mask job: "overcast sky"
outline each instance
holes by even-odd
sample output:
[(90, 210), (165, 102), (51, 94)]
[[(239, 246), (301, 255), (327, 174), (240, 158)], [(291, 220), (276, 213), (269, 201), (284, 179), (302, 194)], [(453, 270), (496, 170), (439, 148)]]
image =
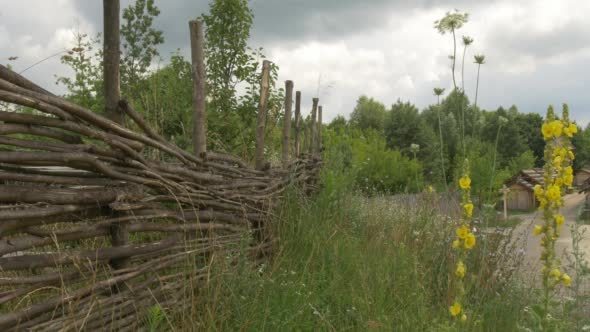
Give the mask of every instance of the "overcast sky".
[[(449, 55), (453, 52), (451, 35), (440, 36), (432, 23), (454, 7), (470, 13), (470, 21), (457, 34), (472, 36), (475, 40), (467, 55), (465, 84), (468, 95), (474, 97), (476, 68), (473, 62), (473, 54), (484, 53), (488, 62), (482, 67), (478, 105), (486, 109), (515, 105), (522, 111), (544, 113), (549, 103), (559, 107), (564, 101), (569, 104), (575, 119), (583, 125), (590, 121), (590, 94), (584, 87), (590, 76), (590, 21), (586, 17), (590, 10), (590, 0), (453, 1), (435, 0), (251, 0), (255, 18), (250, 44), (254, 47), (264, 46), (268, 58), (280, 66), (280, 80), (292, 79), (295, 83), (295, 89), (303, 92), (305, 111), (317, 90), (318, 78), (321, 74), (320, 100), (323, 105), (326, 119), (330, 120), (338, 114), (349, 115), (358, 97), (363, 94), (373, 97), (389, 105), (399, 99), (412, 102), (422, 108), (435, 101), (432, 92), (432, 87), (445, 87), (449, 92), (451, 84)], [(12, 55), (20, 58), (10, 62), (18, 72), (38, 61), (72, 46), (73, 32), (78, 30), (93, 35), (102, 30), (102, 0), (0, 0), (0, 63), (6, 64)], [(188, 56), (188, 21), (208, 10), (208, 0), (155, 0), (162, 12), (155, 22), (156, 27), (164, 31), (166, 42), (159, 50), (165, 59), (178, 48)], [(55, 85), (55, 74), (67, 76), (68, 70), (59, 64), (59, 57), (54, 57), (26, 71), (26, 76), (56, 92), (64, 91)], [(127, 6), (130, 0), (122, 0), (121, 7)]]

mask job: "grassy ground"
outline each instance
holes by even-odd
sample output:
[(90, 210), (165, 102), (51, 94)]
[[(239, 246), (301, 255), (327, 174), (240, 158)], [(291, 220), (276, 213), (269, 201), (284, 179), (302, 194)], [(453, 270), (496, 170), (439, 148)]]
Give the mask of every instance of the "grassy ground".
[(528, 325), (535, 326), (529, 318), (532, 304), (538, 303), (535, 292), (519, 283), (514, 274), (519, 263), (501, 235), (479, 234), (478, 246), (468, 264), (466, 309), (470, 318), (467, 323), (453, 322), (449, 317), (448, 308), (452, 295), (449, 265), (453, 258), (450, 242), (455, 222), (437, 215), (435, 208), (436, 195), (427, 196), (415, 206), (395, 206), (384, 197), (367, 199), (353, 193), (345, 177), (329, 175), (324, 178), (324, 190), (310, 201), (292, 191), (285, 205), (278, 212), (275, 222), (275, 231), (281, 238), (274, 258), (264, 265), (255, 265), (237, 257), (219, 257), (213, 265), (209, 285), (200, 290), (190, 313), (171, 319), (174, 330), (243, 331), (462, 331), (519, 331)]

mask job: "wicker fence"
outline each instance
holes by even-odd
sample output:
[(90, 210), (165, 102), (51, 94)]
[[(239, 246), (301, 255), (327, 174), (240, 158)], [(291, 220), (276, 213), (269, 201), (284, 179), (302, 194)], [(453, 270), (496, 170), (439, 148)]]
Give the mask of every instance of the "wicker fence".
[[(275, 240), (265, 227), (272, 211), (289, 185), (296, 185), (309, 192), (315, 189), (321, 162), (318, 156), (318, 137), (308, 154), (298, 154), (289, 160), (290, 151), (300, 149), (297, 137), (295, 149), (285, 149), (281, 168), (269, 168), (267, 163), (256, 169), (234, 156), (204, 151), (196, 156), (169, 143), (149, 127), (124, 99), (117, 104), (128, 120), (126, 127), (52, 94), (5, 67), (0, 66), (0, 101), (8, 105), (0, 114), (0, 331), (28, 330), (43, 331), (95, 330), (99, 329), (136, 330), (142, 323), (142, 315), (153, 306), (188, 305), (183, 299), (207, 272), (208, 259), (212, 253), (243, 250), (253, 259), (262, 259), (272, 251)], [(296, 129), (299, 125), (301, 94), (297, 92)], [(286, 144), (290, 144), (288, 127), (285, 131)], [(16, 108), (34, 110), (17, 113)]]

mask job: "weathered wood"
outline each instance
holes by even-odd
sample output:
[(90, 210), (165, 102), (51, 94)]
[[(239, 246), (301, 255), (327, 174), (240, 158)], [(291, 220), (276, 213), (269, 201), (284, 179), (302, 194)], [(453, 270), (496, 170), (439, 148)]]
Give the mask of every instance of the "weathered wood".
[(203, 45), (204, 45), (203, 24), (200, 20), (189, 21), (191, 48), (192, 69), (193, 89), (193, 147), (196, 156), (201, 156), (201, 154), (207, 151), (206, 147), (207, 127), (206, 118), (205, 87), (206, 75), (205, 71)]
[(105, 111), (108, 117), (113, 121), (121, 125), (123, 124), (123, 116), (118, 107), (118, 103), (120, 99), (120, 72), (119, 68), (120, 58), (120, 4), (119, 0), (103, 0), (103, 24), (104, 32), (103, 67), (104, 83)]
[(301, 121), (300, 117), (301, 117), (300, 111), (301, 103), (301, 91), (296, 91), (295, 112), (295, 120), (294, 118), (295, 124), (295, 131), (294, 138), (295, 144), (294, 148), (296, 157), (299, 157), (300, 153), (300, 131)]
[(319, 99), (317, 98), (313, 98), (312, 101), (312, 108), (311, 115), (310, 130), (309, 153), (313, 156), (316, 152), (317, 130), (317, 110)]
[(291, 117), (292, 104), (293, 82), (289, 80), (285, 82), (285, 98), (284, 107), (285, 109), (283, 125), (282, 151), (282, 162), (285, 167), (289, 164), (290, 144)]
[(270, 86), (270, 61), (264, 60), (263, 62), (260, 89), (260, 98), (258, 112), (256, 134), (255, 168), (262, 171), (265, 167), (264, 151), (265, 147), (265, 128), (268, 97)]

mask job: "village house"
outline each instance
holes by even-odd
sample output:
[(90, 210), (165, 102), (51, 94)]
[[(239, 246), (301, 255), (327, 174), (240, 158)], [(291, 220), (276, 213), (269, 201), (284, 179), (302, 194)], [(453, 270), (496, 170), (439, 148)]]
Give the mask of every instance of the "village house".
[(535, 198), (534, 191), (535, 185), (544, 185), (543, 168), (534, 168), (532, 169), (523, 170), (505, 182), (505, 185), (508, 190), (508, 193), (506, 199), (507, 208), (510, 210), (534, 210), (538, 205)]

